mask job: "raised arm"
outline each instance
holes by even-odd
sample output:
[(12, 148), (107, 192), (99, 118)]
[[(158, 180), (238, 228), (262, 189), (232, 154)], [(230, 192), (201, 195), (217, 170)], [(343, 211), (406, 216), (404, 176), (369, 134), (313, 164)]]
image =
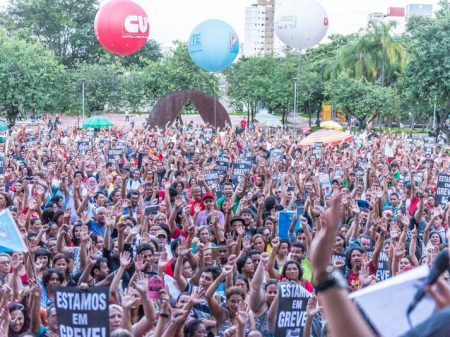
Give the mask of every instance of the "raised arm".
[(220, 327), (225, 320), (226, 316), (225, 310), (221, 307), (220, 303), (213, 297), (219, 285), (224, 281), (227, 276), (233, 272), (233, 266), (225, 265), (220, 275), (214, 281), (207, 290), (205, 294), (205, 297), (207, 301), (208, 305), (211, 310), (212, 314), (216, 319), (217, 327)]
[(279, 273), (275, 268), (276, 255), (277, 255), (280, 244), (280, 241), (278, 237), (276, 237), (271, 241), (272, 251), (270, 254), (268, 262), (268, 272), (271, 278), (279, 280), (281, 275)]
[(267, 310), (266, 297), (266, 292), (264, 291), (263, 284), (264, 279), (265, 269), (268, 263), (269, 254), (265, 252), (266, 253), (261, 254), (260, 261), (252, 279), (249, 297), (249, 302), (250, 308), (255, 314), (259, 316)]
[(187, 285), (187, 281), (186, 279), (182, 274), (182, 272), (184, 260), (188, 252), (187, 247), (187, 243), (183, 240), (178, 244), (177, 251), (177, 256), (175, 265), (174, 270), (174, 277), (177, 288), (182, 292), (186, 289)]
[[(331, 287), (318, 293), (319, 302), (323, 305), (324, 312), (329, 326), (329, 330), (333, 332), (333, 337), (362, 336), (373, 336), (372, 332), (361, 316), (355, 304), (349, 300), (347, 290), (339, 287)], [(327, 270), (338, 230), (342, 218), (340, 199), (341, 201), (341, 193), (335, 193), (332, 197), (331, 206), (323, 215), (323, 226), (320, 232), (317, 233), (311, 247), (311, 262), (313, 269), (313, 280), (316, 285), (324, 283), (329, 277)]]

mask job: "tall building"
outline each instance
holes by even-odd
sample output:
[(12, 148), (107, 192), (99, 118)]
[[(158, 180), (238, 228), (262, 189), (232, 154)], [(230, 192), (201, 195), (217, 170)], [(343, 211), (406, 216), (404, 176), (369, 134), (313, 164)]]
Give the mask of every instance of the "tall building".
[(255, 0), (254, 3), (245, 9), (245, 43), (243, 47), (243, 52), (244, 56), (268, 55), (272, 55), (274, 50), (274, 42), (275, 38), (274, 27), (274, 22), (275, 0)]

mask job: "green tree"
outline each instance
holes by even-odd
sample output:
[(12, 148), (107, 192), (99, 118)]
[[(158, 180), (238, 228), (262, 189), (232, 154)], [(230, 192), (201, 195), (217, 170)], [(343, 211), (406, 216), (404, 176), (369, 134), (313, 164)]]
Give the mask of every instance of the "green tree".
[(14, 37), (8, 37), (4, 31), (0, 29), (0, 109), (5, 113), (9, 124), (13, 126), (19, 113), (54, 112), (60, 111), (64, 93), (61, 89), (63, 85), (66, 73), (64, 67), (58, 64), (41, 45), (36, 43), (31, 44)]
[(407, 61), (407, 56), (404, 46), (398, 42), (398, 39), (392, 36), (391, 31), (395, 24), (391, 22), (386, 24), (373, 21), (369, 23), (368, 29), (353, 42), (342, 47), (340, 51), (339, 62), (339, 67), (343, 70), (347, 71), (351, 76), (357, 79), (366, 79), (373, 82), (378, 82), (383, 86), (394, 83), (405, 66)]
[(165, 94), (182, 89), (196, 89), (202, 91), (218, 98), (219, 91), (218, 88), (218, 79), (213, 74), (203, 70), (193, 62), (189, 54), (187, 43), (176, 41), (172, 50), (169, 56), (163, 59), (161, 63), (162, 71), (165, 76), (164, 80), (166, 85), (162, 86), (168, 91)]
[(30, 36), (35, 38), (51, 51), (54, 56), (64, 64), (68, 66), (72, 66), (79, 62), (97, 59), (98, 55), (102, 53), (102, 49), (95, 36), (94, 27), (94, 21), (100, 0), (10, 0), (9, 5), (3, 15), (3, 24), (11, 31), (21, 31), (23, 37)]
[[(404, 76), (405, 85), (405, 89), (415, 94), (410, 97), (415, 100), (432, 102), (435, 96), (438, 105), (437, 122), (437, 131), (441, 131), (447, 134), (450, 140), (450, 130), (445, 126), (445, 122), (450, 111), (450, 57), (448, 52), (450, 49), (450, 37), (448, 33), (450, 30), (450, 13), (433, 20), (430, 24), (417, 27), (413, 32), (413, 41), (409, 49), (410, 61), (407, 66)], [(431, 103), (428, 109), (430, 116), (433, 110)]]
[(159, 43), (155, 40), (149, 39), (143, 47), (137, 52), (131, 55), (126, 56), (122, 57), (117, 56), (116, 58), (121, 62), (124, 67), (129, 68), (137, 67), (140, 68), (145, 66), (151, 62), (157, 62), (161, 60), (163, 56), (161, 50)]
[(394, 89), (387, 87), (382, 87), (377, 84), (373, 84), (364, 80), (355, 79), (351, 77), (346, 73), (341, 73), (337, 78), (328, 82), (325, 87), (326, 96), (333, 105), (343, 110), (347, 117), (352, 117), (358, 121), (360, 128), (365, 128), (368, 122), (370, 122), (378, 116), (393, 116), (398, 112), (399, 106), (397, 95)]
[(106, 111), (116, 111), (120, 110), (120, 88), (119, 79), (122, 74), (122, 70), (118, 65), (102, 64), (82, 64), (70, 70), (66, 87), (67, 93), (67, 99), (66, 103), (67, 109), (73, 113), (81, 113), (81, 96), (83, 83), (84, 83), (85, 99), (85, 114), (87, 115), (100, 113)]

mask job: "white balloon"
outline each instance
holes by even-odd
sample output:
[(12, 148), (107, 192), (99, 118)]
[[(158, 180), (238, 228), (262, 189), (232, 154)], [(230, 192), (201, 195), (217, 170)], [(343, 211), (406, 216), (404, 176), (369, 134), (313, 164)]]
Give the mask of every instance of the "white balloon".
[(279, 0), (275, 8), (275, 18), (274, 22), (275, 28), (275, 32), (282, 42), (293, 48), (304, 49), (310, 48), (320, 42), (327, 32), (328, 26), (328, 19), (326, 11), (320, 4), (313, 0)]

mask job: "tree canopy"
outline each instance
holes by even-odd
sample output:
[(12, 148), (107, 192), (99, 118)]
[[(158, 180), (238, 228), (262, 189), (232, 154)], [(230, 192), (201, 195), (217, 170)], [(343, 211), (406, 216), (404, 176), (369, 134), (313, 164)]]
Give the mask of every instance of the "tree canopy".
[[(211, 74), (201, 69), (190, 59), (186, 42), (175, 42), (170, 52), (162, 53), (160, 45), (151, 39), (139, 52), (124, 58), (106, 52), (96, 40), (93, 25), (99, 1), (37, 0), (11, 0), (5, 11), (0, 14), (0, 41), (2, 48), (0, 52), (0, 106), (12, 124), (18, 112), (58, 112), (79, 114), (81, 110), (81, 88), (84, 83), (86, 112), (119, 111), (146, 112), (162, 97), (179, 89), (198, 89), (216, 97), (226, 94), (234, 109), (250, 111), (252, 117), (262, 106), (272, 113), (282, 113), (284, 123), (296, 104), (300, 112), (310, 116), (319, 114), (322, 104), (331, 102), (335, 109), (341, 109), (347, 117), (357, 119), (361, 127), (378, 117), (393, 121), (429, 122), (436, 101), (438, 127), (445, 132), (444, 125), (450, 109), (450, 36), (450, 4), (443, 0), (435, 19), (415, 17), (408, 21), (406, 32), (400, 35), (393, 35), (393, 23), (370, 23), (366, 29), (354, 34), (329, 36), (328, 40), (304, 53), (289, 51), (283, 56), (268, 56), (242, 57), (220, 75)], [(297, 85), (297, 102), (294, 102), (294, 89)]]

